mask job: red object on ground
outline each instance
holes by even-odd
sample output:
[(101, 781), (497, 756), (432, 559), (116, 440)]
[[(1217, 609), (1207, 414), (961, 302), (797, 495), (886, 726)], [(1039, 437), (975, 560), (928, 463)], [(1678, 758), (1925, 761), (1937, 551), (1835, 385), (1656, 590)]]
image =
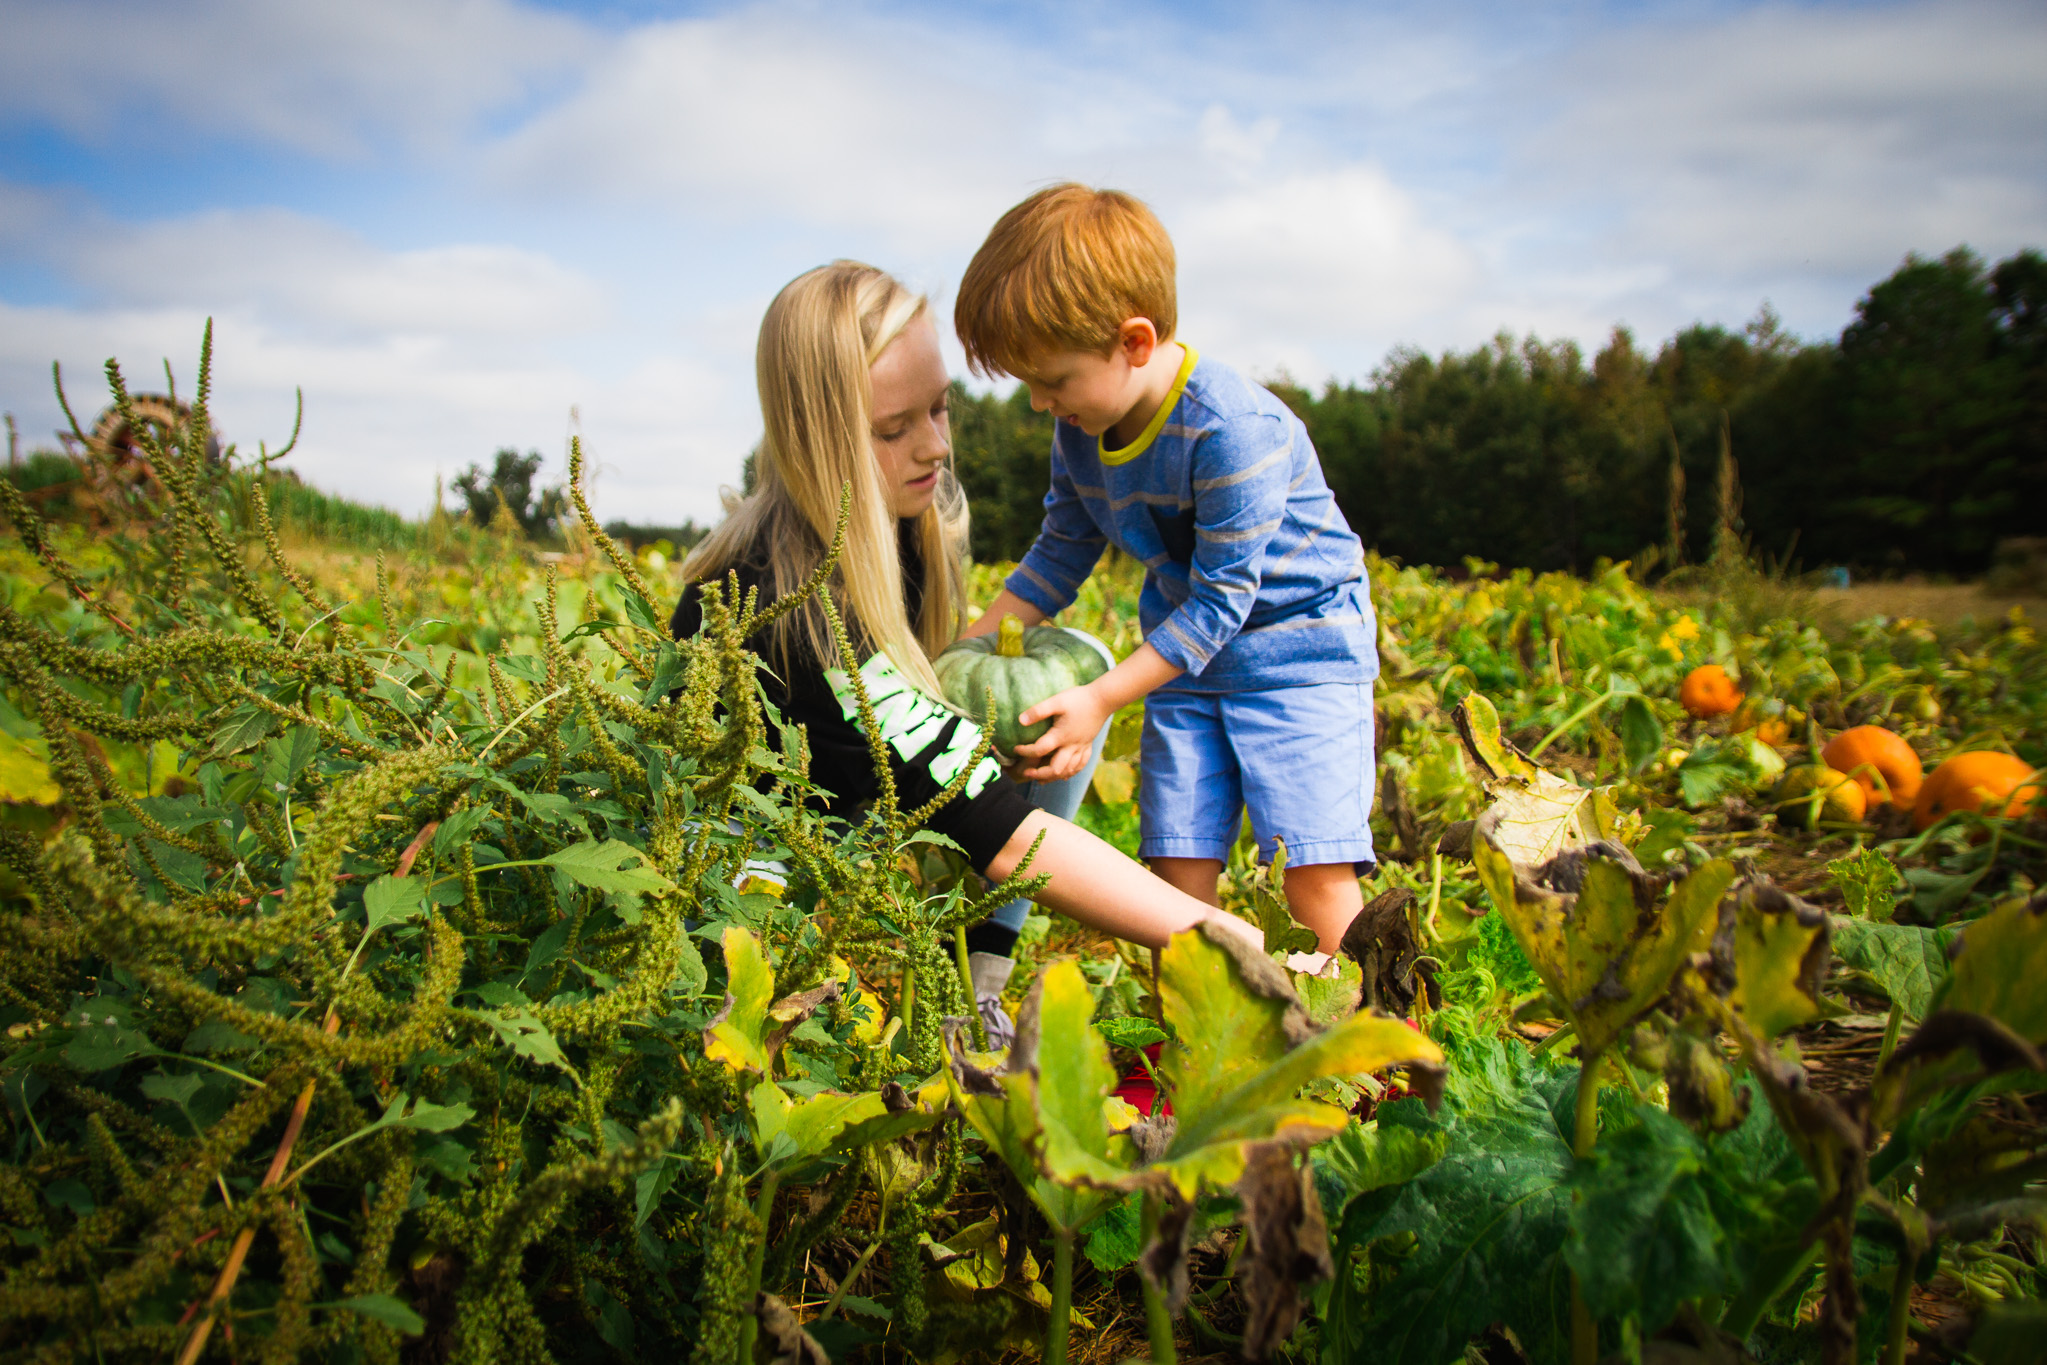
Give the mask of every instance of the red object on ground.
[[(1170, 1100), (1162, 1099), (1152, 1075), (1142, 1063), (1133, 1063), (1120, 1079), (1112, 1094), (1136, 1107), (1144, 1117), (1153, 1117), (1155, 1108), (1164, 1116), (1172, 1115)], [(1154, 1043), (1144, 1049), (1145, 1056), (1155, 1065), (1161, 1055), (1162, 1043)]]

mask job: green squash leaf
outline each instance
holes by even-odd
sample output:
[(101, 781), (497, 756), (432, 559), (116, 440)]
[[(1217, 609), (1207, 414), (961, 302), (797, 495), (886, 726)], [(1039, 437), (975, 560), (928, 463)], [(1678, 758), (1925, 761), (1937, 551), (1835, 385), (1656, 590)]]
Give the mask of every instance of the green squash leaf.
[(1994, 1018), (2033, 1045), (2047, 1044), (2047, 992), (2040, 984), (2047, 979), (2047, 902), (2037, 897), (2031, 902), (2014, 897), (1964, 927), (1945, 988), (1940, 993), (1934, 1007), (1984, 1015)]
[(1592, 1159), (1576, 1165), (1565, 1182), (1574, 1194), (1564, 1257), (1578, 1277), (1586, 1301), (1599, 1318), (1636, 1317), (1645, 1336), (1662, 1329), (1687, 1299), (1725, 1293), (1735, 1278), (1730, 1262), (1738, 1252), (1720, 1226), (1705, 1186), (1710, 1170), (1710, 1155), (1700, 1138), (1660, 1109), (1638, 1105), (1635, 1124), (1603, 1138)]
[(1859, 917), (1830, 916), (1831, 951), (1838, 961), (1873, 978), (1910, 1021), (1925, 1018), (1937, 988), (1947, 977), (1949, 945), (1960, 935), (1957, 926), (1932, 927), (1874, 922)]
[(1763, 879), (1746, 881), (1734, 891), (1734, 989), (1729, 1000), (1761, 1038), (1772, 1038), (1823, 1013), (1820, 991), (1829, 958), (1829, 923), (1823, 912)]
[(1892, 891), (1902, 880), (1894, 863), (1885, 855), (1873, 847), (1866, 847), (1849, 856), (1828, 861), (1827, 868), (1830, 879), (1841, 892), (1849, 915), (1866, 920), (1887, 921), (1892, 918), (1894, 906)]
[(723, 1061), (732, 1072), (751, 1071), (766, 1075), (771, 1061), (763, 1045), (773, 988), (773, 972), (755, 935), (743, 928), (728, 926), (723, 933), (723, 950), (727, 973), (727, 989), (724, 1007), (704, 1029), (706, 1057)]
[(1631, 695), (1623, 702), (1619, 720), (1619, 728), (1624, 755), (1631, 774), (1638, 773), (1657, 757), (1664, 747), (1664, 728), (1647, 699), (1639, 695)]
[[(1495, 835), (1504, 822), (1496, 808), (1482, 817), (1474, 834), (1472, 853), (1482, 881), (1544, 985), (1564, 1006), (1585, 1050), (1600, 1052), (1611, 1046), (1626, 1026), (1664, 994), (1685, 956), (1706, 946), (1720, 899), (1735, 873), (1731, 863), (1713, 859), (1677, 883), (1655, 914), (1639, 898), (1654, 895), (1654, 884), (1616, 858), (1628, 857), (1617, 845), (1601, 844), (1533, 868), (1515, 861)], [(1576, 880), (1577, 892), (1554, 889)]]

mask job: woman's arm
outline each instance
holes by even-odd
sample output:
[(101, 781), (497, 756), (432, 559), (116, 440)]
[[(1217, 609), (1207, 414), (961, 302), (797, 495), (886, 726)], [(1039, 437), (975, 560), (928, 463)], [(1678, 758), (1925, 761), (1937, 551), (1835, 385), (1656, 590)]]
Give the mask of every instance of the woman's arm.
[(960, 634), (962, 639), (989, 633), (998, 628), (1005, 614), (1017, 616), (1026, 628), (1040, 624), (1047, 619), (1046, 614), (1037, 607), (1005, 588), (976, 620), (967, 624)]
[(1164, 946), (1171, 935), (1212, 919), (1263, 952), (1263, 935), (1248, 922), (1217, 910), (1171, 886), (1093, 834), (1059, 818), (1033, 810), (983, 872), (997, 881), (1014, 871), (1041, 832), (1045, 840), (1027, 871), (1033, 874), (1050, 874), (1050, 883), (1032, 899), (1108, 934), (1155, 948)]

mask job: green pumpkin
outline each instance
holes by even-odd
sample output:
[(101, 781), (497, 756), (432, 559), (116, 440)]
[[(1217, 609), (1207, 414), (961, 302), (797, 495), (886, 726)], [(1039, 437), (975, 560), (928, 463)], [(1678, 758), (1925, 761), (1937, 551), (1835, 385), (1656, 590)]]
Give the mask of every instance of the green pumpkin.
[(1098, 646), (1088, 636), (1057, 626), (1024, 627), (1017, 617), (1006, 614), (997, 632), (966, 638), (952, 644), (933, 661), (937, 677), (949, 702), (978, 721), (986, 720), (985, 696), (992, 689), (996, 718), (993, 742), (1006, 759), (1018, 745), (1032, 742), (1049, 730), (1049, 722), (1020, 726), (1016, 718), (1027, 709), (1066, 689), (1092, 681), (1110, 668)]

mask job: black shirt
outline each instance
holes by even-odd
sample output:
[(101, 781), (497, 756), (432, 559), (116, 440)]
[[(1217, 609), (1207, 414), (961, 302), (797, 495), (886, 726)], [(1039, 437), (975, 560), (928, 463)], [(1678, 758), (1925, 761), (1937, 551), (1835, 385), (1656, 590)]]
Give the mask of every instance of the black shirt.
[[(769, 662), (758, 673), (763, 692), (784, 717), (806, 727), (811, 754), (811, 780), (830, 794), (823, 808), (846, 819), (854, 818), (856, 807), (876, 797), (880, 789), (868, 743), (855, 718), (849, 720), (825, 673), (828, 666), (797, 641), (785, 670), (777, 669), (766, 635), (758, 635), (747, 644)], [(963, 792), (941, 807), (929, 820), (927, 827), (954, 840), (965, 850), (976, 871), (985, 871), (1033, 808), (1015, 783), (999, 775), (970, 796)], [(901, 809), (916, 810), (937, 795), (957, 768), (948, 769), (944, 758), (973, 743), (979, 731), (972, 721), (956, 716), (915, 730), (922, 745), (906, 760), (893, 743), (886, 750)], [(902, 567), (907, 612), (914, 621), (924, 589), (923, 565), (912, 538), (903, 536)], [(697, 583), (686, 586), (671, 619), (671, 632), (678, 640), (695, 634), (703, 623)], [(735, 567), (742, 591), (761, 586), (766, 565), (759, 548)]]

